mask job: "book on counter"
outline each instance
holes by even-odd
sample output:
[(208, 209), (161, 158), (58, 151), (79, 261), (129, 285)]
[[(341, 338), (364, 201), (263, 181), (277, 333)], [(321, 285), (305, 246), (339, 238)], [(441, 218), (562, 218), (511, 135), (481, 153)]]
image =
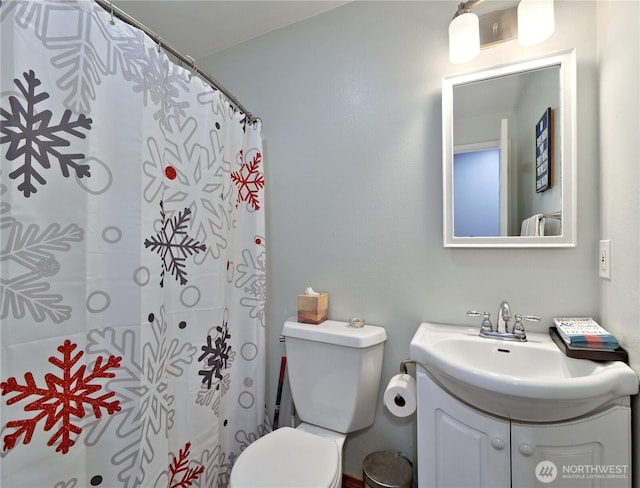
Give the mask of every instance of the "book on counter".
[(615, 336), (604, 329), (591, 317), (578, 318), (554, 318), (553, 321), (560, 336), (567, 345), (593, 350), (614, 350), (618, 348), (619, 344)]

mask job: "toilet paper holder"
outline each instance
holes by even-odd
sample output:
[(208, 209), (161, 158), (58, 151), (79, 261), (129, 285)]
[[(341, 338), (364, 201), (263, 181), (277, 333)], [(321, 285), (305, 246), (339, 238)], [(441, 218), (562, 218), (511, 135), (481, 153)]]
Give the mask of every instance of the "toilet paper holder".
[[(410, 364), (417, 364), (417, 360), (404, 359), (406, 360), (401, 361), (400, 366), (400, 372), (403, 374), (408, 374), (407, 365)], [(396, 396), (395, 400), (395, 404), (401, 407), (405, 405), (405, 401), (402, 397)]]
[(408, 374), (407, 368), (407, 364), (417, 364), (417, 361), (415, 360), (405, 359), (400, 364), (400, 372), (404, 374)]

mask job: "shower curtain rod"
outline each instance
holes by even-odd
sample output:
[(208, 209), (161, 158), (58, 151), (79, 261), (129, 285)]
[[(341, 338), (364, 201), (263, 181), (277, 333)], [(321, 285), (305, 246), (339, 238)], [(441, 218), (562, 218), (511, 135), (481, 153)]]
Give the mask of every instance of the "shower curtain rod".
[(209, 74), (201, 69), (197, 64), (194, 58), (183, 54), (171, 45), (167, 43), (157, 34), (140, 22), (116, 6), (110, 0), (93, 0), (100, 6), (109, 13), (130, 25), (141, 30), (150, 37), (157, 42), (158, 46), (189, 66), (192, 71), (226, 96), (232, 104), (246, 116), (251, 123), (260, 119), (255, 117), (240, 103), (238, 99), (234, 96), (221, 84)]

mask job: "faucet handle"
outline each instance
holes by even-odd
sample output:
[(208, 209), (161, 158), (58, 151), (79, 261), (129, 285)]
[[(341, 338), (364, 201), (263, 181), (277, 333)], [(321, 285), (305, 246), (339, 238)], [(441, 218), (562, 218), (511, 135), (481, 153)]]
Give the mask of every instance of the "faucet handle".
[(487, 332), (492, 332), (493, 328), (492, 324), (490, 320), (490, 313), (484, 311), (483, 316), (483, 320), (481, 326), (481, 330)]
[(528, 321), (535, 322), (539, 322), (541, 321), (541, 317), (533, 315), (524, 315), (526, 316), (521, 316), (523, 320)]
[(538, 322), (542, 320), (539, 316), (529, 315), (524, 316), (520, 314), (515, 314), (515, 323), (513, 327), (513, 334), (520, 336), (525, 336), (525, 330), (522, 321), (525, 320), (525, 321)]
[(512, 330), (512, 333), (517, 336), (525, 337), (525, 330), (522, 321), (524, 317), (520, 314), (515, 314), (515, 323)]
[(482, 316), (483, 318), (481, 326), (481, 331), (489, 332), (493, 332), (493, 327), (490, 318), (490, 313), (486, 312), (480, 312), (475, 310), (471, 310), (467, 312), (467, 316), (474, 317), (478, 317)]

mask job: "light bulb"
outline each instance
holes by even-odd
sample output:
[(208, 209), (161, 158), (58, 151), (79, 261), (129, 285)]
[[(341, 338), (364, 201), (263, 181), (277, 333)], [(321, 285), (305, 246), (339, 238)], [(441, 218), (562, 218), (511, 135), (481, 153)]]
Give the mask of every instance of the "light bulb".
[(540, 43), (552, 35), (554, 31), (554, 0), (521, 0), (517, 10), (518, 24), (518, 35), (519, 45), (528, 46)]
[(467, 12), (457, 16), (451, 22), (449, 26), (449, 51), (450, 61), (455, 64), (463, 63), (469, 61), (477, 56), (480, 50), (479, 29), (479, 19), (477, 15), (471, 12)]

